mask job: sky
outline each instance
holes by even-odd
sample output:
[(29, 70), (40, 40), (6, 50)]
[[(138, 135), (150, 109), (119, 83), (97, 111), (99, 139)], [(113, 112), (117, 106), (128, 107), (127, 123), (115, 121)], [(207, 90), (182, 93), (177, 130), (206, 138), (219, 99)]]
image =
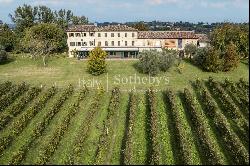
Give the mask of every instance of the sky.
[(185, 21), (197, 23), (202, 21), (210, 23), (215, 22), (222, 22), (226, 21), (235, 22), (249, 22), (249, 0), (0, 0), (0, 20), (6, 23), (12, 23), (8, 15), (14, 12), (17, 7), (24, 4), (28, 4), (33, 6), (38, 5), (45, 5), (54, 10), (57, 10), (62, 8), (72, 10), (75, 15), (83, 15), (89, 18), (89, 22), (119, 22), (142, 21), (172, 21), (170, 22)]

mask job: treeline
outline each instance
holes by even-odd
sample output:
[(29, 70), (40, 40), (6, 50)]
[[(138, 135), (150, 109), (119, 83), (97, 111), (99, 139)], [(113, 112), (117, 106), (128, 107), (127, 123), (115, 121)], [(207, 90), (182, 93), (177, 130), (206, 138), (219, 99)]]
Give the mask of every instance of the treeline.
[(185, 47), (185, 53), (188, 53), (193, 59), (194, 64), (195, 64), (205, 71), (212, 72), (217, 72), (221, 71), (225, 72), (230, 71), (238, 67), (242, 59), (249, 59), (249, 25), (245, 25), (229, 23), (224, 23), (224, 24), (214, 29), (209, 35), (210, 41), (206, 47), (197, 48), (197, 46), (188, 43)]
[[(65, 31), (70, 25), (79, 25), (88, 23), (88, 18), (84, 16), (77, 16), (70, 10), (63, 9), (57, 10), (53, 10), (46, 6), (32, 6), (25, 4), (16, 8), (13, 14), (9, 14), (12, 21), (16, 26), (15, 30), (13, 32), (6, 24), (0, 25), (0, 42), (1, 50), (4, 50), (8, 52), (14, 51), (17, 52), (28, 52), (32, 51), (28, 49), (22, 44), (25, 40), (25, 35), (29, 34), (28, 32), (32, 27), (42, 25), (40, 28), (42, 27), (41, 31), (49, 32), (52, 29), (64, 33), (61, 37), (57, 38), (56, 37), (56, 42), (61, 41), (57, 47), (61, 49), (51, 49), (54, 51), (63, 51), (67, 50), (66, 38)], [(41, 38), (48, 37), (45, 39), (51, 39), (55, 40), (55, 38), (45, 34)], [(41, 34), (34, 34), (38, 36)], [(53, 26), (50, 25), (55, 25)]]

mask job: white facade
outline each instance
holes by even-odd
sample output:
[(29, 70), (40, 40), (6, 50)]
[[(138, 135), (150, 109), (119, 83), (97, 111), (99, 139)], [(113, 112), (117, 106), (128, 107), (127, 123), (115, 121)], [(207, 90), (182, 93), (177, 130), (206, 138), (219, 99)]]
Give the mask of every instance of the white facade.
[[(73, 50), (77, 51), (81, 53), (85, 56), (87, 52), (91, 51), (93, 49), (98, 46), (109, 53), (110, 57), (116, 57), (135, 58), (138, 53), (144, 50), (148, 50), (152, 49), (161, 50), (162, 48), (179, 49), (183, 49), (187, 43), (193, 42), (191, 43), (197, 44), (197, 38), (191, 39), (169, 38), (156, 38), (148, 36), (144, 37), (143, 35), (149, 32), (141, 32), (135, 29), (125, 26), (119, 27), (121, 26), (111, 26), (105, 27), (101, 29), (97, 27), (88, 26), (86, 31), (86, 27), (82, 27), (67, 31), (68, 38), (67, 42), (69, 49), (69, 57), (74, 57)], [(116, 30), (111, 31), (112, 28)], [(157, 33), (156, 31), (152, 34)], [(167, 31), (163, 33), (168, 33)]]

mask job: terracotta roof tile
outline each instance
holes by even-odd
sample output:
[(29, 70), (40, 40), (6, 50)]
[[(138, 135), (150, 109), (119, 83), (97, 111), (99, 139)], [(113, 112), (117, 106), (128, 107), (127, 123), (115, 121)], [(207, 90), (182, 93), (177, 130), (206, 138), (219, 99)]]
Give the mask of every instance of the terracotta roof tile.
[(94, 31), (95, 27), (94, 25), (77, 25), (69, 27), (66, 31), (69, 32), (83, 32)]
[(141, 39), (176, 39), (180, 38), (187, 39), (197, 39), (199, 38), (195, 35), (194, 31), (139, 31), (138, 34), (138, 38)]
[(206, 34), (195, 34), (198, 36), (198, 40), (202, 42), (209, 42), (209, 38), (208, 37)]
[(67, 32), (87, 32), (91, 31), (95, 32), (108, 31), (138, 31), (137, 29), (124, 25), (113, 25), (103, 26), (87, 25), (75, 25), (77, 26), (72, 26), (67, 29)]

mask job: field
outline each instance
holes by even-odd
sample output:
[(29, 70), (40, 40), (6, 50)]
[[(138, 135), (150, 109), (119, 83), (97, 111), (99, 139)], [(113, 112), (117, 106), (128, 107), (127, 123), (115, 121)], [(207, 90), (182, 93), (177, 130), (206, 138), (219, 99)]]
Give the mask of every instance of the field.
[[(76, 87), (79, 87), (79, 81), (82, 87), (84, 83), (87, 83), (89, 88), (96, 89), (98, 83), (102, 84), (105, 89), (111, 90), (118, 85), (123, 90), (136, 89), (141, 90), (145, 90), (152, 86), (160, 90), (165, 90), (166, 88), (170, 88), (174, 90), (182, 90), (186, 87), (191, 88), (190, 82), (198, 78), (203, 79), (207, 79), (211, 76), (218, 81), (222, 81), (228, 78), (233, 81), (239, 80), (240, 78), (249, 79), (249, 66), (243, 62), (233, 71), (224, 73), (225, 72), (214, 73), (201, 71), (201, 70), (187, 61), (183, 61), (183, 73), (179, 74), (177, 67), (173, 66), (170, 70), (165, 73), (161, 73), (155, 78), (155, 82), (153, 79), (149, 80), (147, 75), (139, 73), (134, 66), (137, 62), (137, 60), (108, 60), (107, 65), (108, 73), (97, 77), (92, 76), (86, 71), (87, 61), (79, 61), (75, 59), (63, 58), (53, 58), (49, 59), (47, 68), (42, 66), (42, 61), (35, 61), (29, 58), (21, 58), (22, 54), (18, 54), (15, 59), (6, 64), (0, 65), (0, 82), (5, 81), (10, 81), (18, 83), (25, 81), (31, 84), (40, 86), (41, 84), (49, 86), (54, 85), (61, 87), (66, 87), (69, 83)], [(139, 79), (147, 79), (143, 84), (138, 81), (127, 81), (130, 77), (134, 78), (135, 76)]]
[(113, 88), (107, 92), (101, 88), (95, 90), (84, 87), (76, 88), (70, 85), (62, 87), (56, 87), (48, 85), (43, 87), (32, 84), (3, 81), (0, 85), (0, 164), (127, 164), (229, 164), (249, 164), (249, 83), (243, 80), (231, 81), (227, 80), (219, 81), (211, 77), (204, 80), (195, 78), (184, 90), (168, 88), (159, 92), (153, 86), (142, 93), (120, 91), (123, 88)]

